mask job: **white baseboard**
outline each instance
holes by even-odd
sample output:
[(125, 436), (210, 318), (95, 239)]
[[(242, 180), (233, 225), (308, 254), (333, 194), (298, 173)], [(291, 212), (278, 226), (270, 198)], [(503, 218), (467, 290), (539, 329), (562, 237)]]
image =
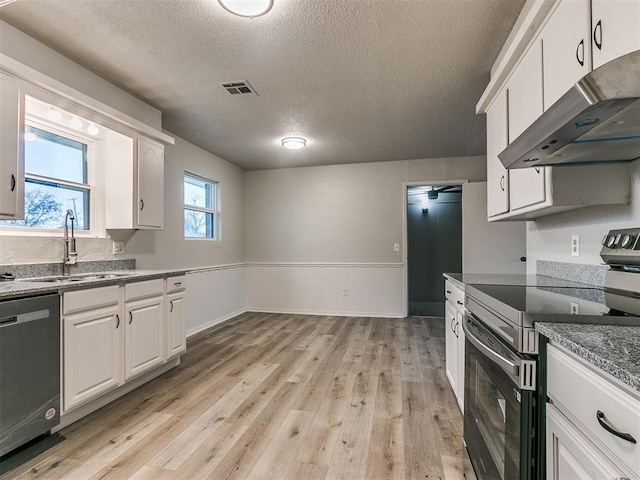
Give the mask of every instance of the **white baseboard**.
[(251, 308), (246, 310), (248, 312), (262, 313), (285, 314), (307, 315), (326, 316), (353, 317), (389, 318), (405, 318), (402, 313), (390, 313), (386, 312), (382, 313), (368, 312), (344, 312), (324, 311), (320, 310), (316, 311), (303, 311), (283, 309), (257, 309)]
[(223, 316), (210, 321), (204, 324), (199, 325), (196, 327), (186, 332), (186, 336), (189, 337), (207, 329), (231, 319), (248, 311), (244, 308)]

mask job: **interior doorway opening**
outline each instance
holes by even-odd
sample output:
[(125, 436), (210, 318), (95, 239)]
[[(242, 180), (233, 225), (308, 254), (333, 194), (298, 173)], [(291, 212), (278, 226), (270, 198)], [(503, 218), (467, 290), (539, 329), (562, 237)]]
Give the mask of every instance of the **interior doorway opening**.
[(407, 246), (407, 274), (408, 314), (418, 316), (444, 317), (444, 279), (442, 274), (446, 272), (462, 272), (462, 189), (460, 184), (446, 185), (427, 185), (407, 186), (406, 236)]

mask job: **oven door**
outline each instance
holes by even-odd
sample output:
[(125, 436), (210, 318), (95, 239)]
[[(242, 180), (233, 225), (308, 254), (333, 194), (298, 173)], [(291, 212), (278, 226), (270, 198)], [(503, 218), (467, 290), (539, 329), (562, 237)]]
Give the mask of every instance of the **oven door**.
[(535, 369), (534, 361), (513, 351), (472, 315), (467, 312), (463, 324), (466, 337), (465, 349), (465, 389), (464, 438), (471, 465), (478, 480), (510, 479), (534, 479), (534, 450), (533, 429), (535, 417), (534, 391), (522, 388), (522, 375), (525, 369)]

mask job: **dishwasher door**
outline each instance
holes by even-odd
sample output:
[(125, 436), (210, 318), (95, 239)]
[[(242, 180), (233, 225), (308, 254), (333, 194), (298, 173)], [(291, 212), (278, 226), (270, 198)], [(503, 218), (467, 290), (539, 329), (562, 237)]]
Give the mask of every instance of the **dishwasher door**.
[(47, 432), (60, 423), (60, 306), (59, 295), (55, 294), (0, 302), (0, 456)]

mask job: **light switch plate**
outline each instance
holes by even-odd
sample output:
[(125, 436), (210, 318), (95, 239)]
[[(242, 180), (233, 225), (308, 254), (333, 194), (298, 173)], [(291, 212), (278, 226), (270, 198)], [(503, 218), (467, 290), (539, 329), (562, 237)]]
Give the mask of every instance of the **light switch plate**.
[(395, 243), (394, 242), (393, 247), (394, 252), (399, 252), (400, 250), (400, 245), (399, 243)]
[(580, 242), (579, 235), (572, 235), (571, 238), (571, 255), (574, 256), (579, 257), (580, 255)]

